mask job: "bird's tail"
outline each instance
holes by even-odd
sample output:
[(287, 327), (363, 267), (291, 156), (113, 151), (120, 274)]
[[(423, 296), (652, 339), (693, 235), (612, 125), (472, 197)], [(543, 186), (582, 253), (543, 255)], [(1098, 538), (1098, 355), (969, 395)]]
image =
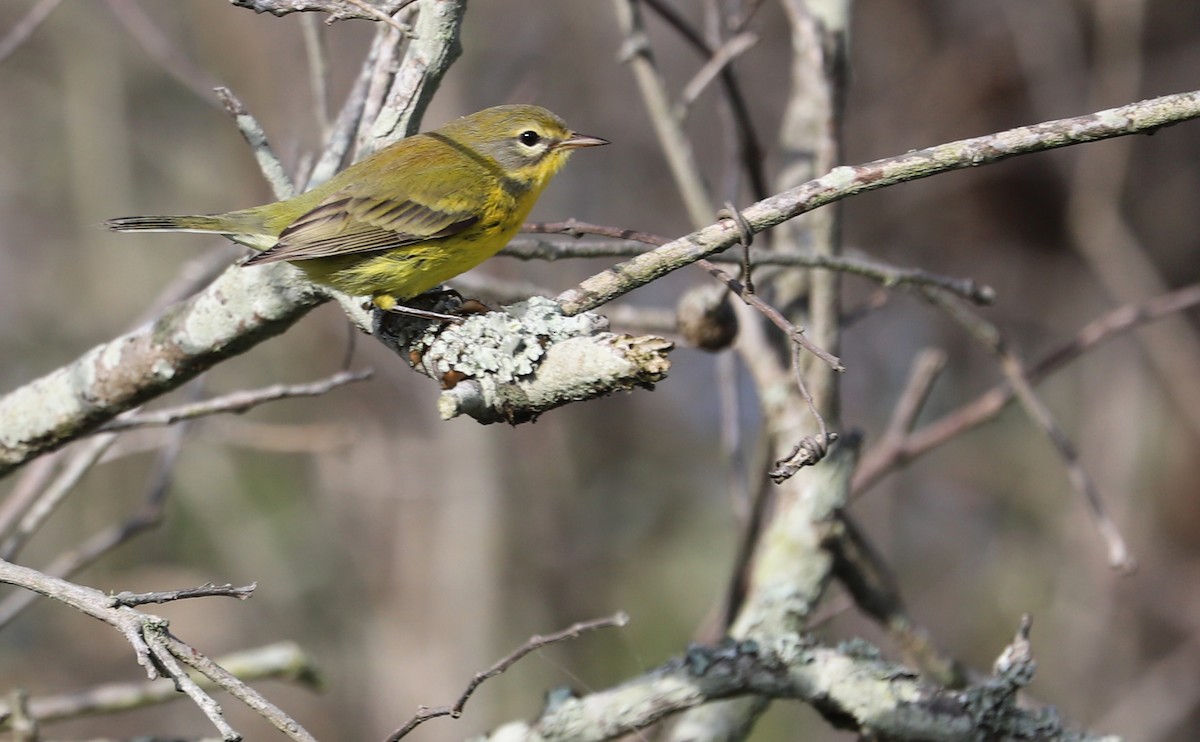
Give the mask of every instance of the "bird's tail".
[(193, 216), (135, 216), (110, 219), (105, 221), (105, 226), (115, 231), (199, 232), (204, 233), (235, 234), (243, 231), (245, 226), (230, 218), (231, 215), (195, 215)]

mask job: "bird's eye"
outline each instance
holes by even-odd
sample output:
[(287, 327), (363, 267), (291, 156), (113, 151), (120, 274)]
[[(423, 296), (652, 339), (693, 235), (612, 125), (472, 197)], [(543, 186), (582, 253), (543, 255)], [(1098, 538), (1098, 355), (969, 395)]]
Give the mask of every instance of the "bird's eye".
[(519, 135), (519, 141), (524, 145), (530, 147), (536, 146), (540, 142), (542, 137), (537, 132), (530, 130), (526, 130)]

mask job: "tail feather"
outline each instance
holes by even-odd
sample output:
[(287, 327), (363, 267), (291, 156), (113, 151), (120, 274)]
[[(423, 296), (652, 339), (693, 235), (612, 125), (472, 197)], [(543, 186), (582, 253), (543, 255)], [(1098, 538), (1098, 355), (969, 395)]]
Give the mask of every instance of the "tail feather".
[(132, 231), (187, 232), (196, 232), (232, 234), (242, 231), (225, 215), (197, 215), (195, 216), (134, 216), (117, 218), (106, 220), (104, 224), (111, 230), (124, 232)]

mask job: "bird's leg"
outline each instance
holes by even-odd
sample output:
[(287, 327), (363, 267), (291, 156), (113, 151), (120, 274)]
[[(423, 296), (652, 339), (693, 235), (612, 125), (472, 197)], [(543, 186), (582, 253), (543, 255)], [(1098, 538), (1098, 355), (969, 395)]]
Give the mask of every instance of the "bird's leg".
[(439, 321), (443, 321), (458, 324), (462, 324), (465, 320), (462, 316), (421, 309), (400, 304), (396, 304), (386, 311), (416, 318)]
[[(428, 320), (449, 322), (457, 324), (461, 323), (465, 320), (458, 315), (439, 312), (399, 303), (394, 296), (387, 294), (377, 294), (372, 299), (372, 303), (379, 309), (383, 311)], [(431, 292), (415, 298), (419, 300), (423, 297), (428, 297), (432, 294), (440, 292)]]

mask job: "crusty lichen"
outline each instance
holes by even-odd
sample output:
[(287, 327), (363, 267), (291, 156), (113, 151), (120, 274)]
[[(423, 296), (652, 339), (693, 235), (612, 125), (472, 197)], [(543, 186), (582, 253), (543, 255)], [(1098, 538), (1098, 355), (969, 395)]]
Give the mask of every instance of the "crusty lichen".
[(652, 384), (664, 378), (670, 365), (666, 355), (674, 346), (667, 340), (651, 336), (634, 337), (607, 332), (607, 319), (590, 312), (568, 317), (553, 300), (537, 297), (496, 311), (468, 316), (459, 324), (377, 317), (374, 328), (379, 339), (410, 360), (415, 367), (449, 387), (439, 401), (439, 412), (446, 419), (465, 413), (484, 423), (504, 421), (514, 423), (532, 420), (545, 411), (567, 403)]

